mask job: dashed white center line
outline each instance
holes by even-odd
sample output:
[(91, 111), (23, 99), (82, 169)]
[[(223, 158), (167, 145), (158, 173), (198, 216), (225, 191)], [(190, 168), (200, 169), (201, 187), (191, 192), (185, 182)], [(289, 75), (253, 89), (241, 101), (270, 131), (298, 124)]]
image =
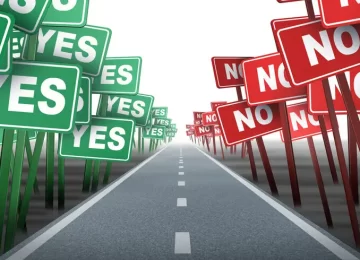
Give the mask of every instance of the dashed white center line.
[(179, 175), (184, 175), (184, 172), (179, 172)]
[(178, 181), (178, 186), (185, 186), (185, 181)]
[(175, 248), (174, 253), (177, 254), (191, 254), (190, 233), (189, 235), (189, 232), (176, 232), (175, 235)]
[(180, 169), (185, 167), (183, 166), (179, 166)]
[(183, 161), (179, 161), (179, 164), (183, 164)]
[(178, 198), (177, 201), (177, 207), (187, 207), (187, 199), (185, 198)]

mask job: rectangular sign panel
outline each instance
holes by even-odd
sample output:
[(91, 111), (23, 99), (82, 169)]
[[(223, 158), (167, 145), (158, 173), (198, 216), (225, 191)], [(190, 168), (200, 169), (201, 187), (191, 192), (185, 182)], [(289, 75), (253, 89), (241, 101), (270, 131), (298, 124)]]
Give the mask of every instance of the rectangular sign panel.
[[(37, 50), (35, 56), (35, 61), (41, 61), (82, 65), (84, 75), (94, 77), (100, 75), (107, 52), (112, 33), (110, 29), (101, 27), (87, 25), (81, 28), (69, 27), (48, 27), (46, 26), (40, 27), (37, 39)], [(22, 54), (22, 58), (26, 60), (26, 56), (29, 46), (29, 36), (26, 35)]]
[(23, 47), (26, 34), (23, 32), (14, 29), (12, 35), (11, 34), (11, 39), (12, 53), (13, 59), (21, 59), (21, 55)]
[(222, 136), (221, 128), (218, 126), (214, 126), (215, 136)]
[[(328, 114), (328, 109), (325, 97), (325, 95), (321, 80), (312, 83), (308, 85), (308, 97), (309, 113), (314, 114)], [(345, 74), (350, 90), (354, 104), (358, 113), (360, 113), (360, 68), (357, 67), (345, 72)], [(330, 90), (336, 114), (347, 114), (347, 112), (342, 96), (336, 76), (332, 76), (328, 78)]]
[[(106, 117), (125, 118), (134, 120), (137, 126), (146, 126), (148, 122), (153, 104), (155, 98), (151, 95), (139, 94), (137, 95), (123, 95), (119, 96), (109, 95), (108, 98), (108, 102), (106, 112)], [(102, 104), (102, 99), (101, 99), (98, 106), (98, 113)]]
[(295, 99), (306, 98), (307, 92), (306, 87), (295, 87), (290, 84), (287, 78), (281, 56), (278, 52), (272, 54), (266, 55), (246, 60), (242, 63), (244, 80), (248, 105), (255, 105), (277, 103)]
[(279, 108), (277, 104), (272, 104), (249, 107), (246, 101), (240, 101), (231, 103), (217, 107), (216, 111), (223, 135), (225, 143), (228, 145), (233, 145), (278, 131), (282, 129), (281, 124), (281, 120), (279, 112)]
[[(288, 116), (290, 128), (291, 137), (292, 141), (294, 141), (308, 137), (314, 136), (322, 133), (319, 125), (318, 116), (310, 115), (307, 111), (307, 102), (291, 105), (290, 105), (287, 108), (288, 112)], [(324, 116), (327, 131), (331, 131), (331, 125), (330, 120), (328, 116)], [(284, 143), (282, 131), (281, 132), (281, 138)]]
[(168, 108), (166, 107), (154, 107), (152, 110), (152, 117), (155, 118), (167, 118), (168, 110)]
[(51, 132), (71, 132), (74, 126), (82, 72), (80, 67), (73, 65), (18, 61), (13, 61), (13, 71), (11, 75), (0, 75), (0, 128), (13, 128)]
[(195, 136), (199, 137), (207, 135), (212, 133), (212, 129), (211, 126), (205, 126), (199, 125), (201, 126), (195, 126), (194, 133), (195, 131)]
[(284, 64), (289, 73), (291, 83), (296, 86), (304, 85), (345, 71), (360, 65), (360, 57), (359, 53), (360, 39), (359, 33), (360, 31), (360, 24), (346, 26), (328, 29), (323, 28), (320, 20), (315, 20), (279, 30), (277, 36), (279, 42), (280, 52), (283, 58)]
[(91, 122), (92, 112), (92, 100), (91, 83), (91, 79), (88, 77), (82, 77), (80, 91), (79, 90), (79, 95), (77, 107), (76, 119), (75, 124), (81, 124), (83, 125), (88, 124)]
[(227, 102), (225, 101), (220, 101), (216, 102), (210, 102), (211, 106), (211, 110), (215, 112), (216, 111), (216, 107), (220, 106), (221, 105), (227, 104)]
[(193, 135), (194, 133), (195, 132), (191, 130), (187, 130), (189, 131), (186, 131), (186, 135), (189, 136)]
[(60, 137), (59, 152), (59, 156), (67, 158), (82, 159), (90, 159), (125, 162), (131, 160), (131, 156), (133, 136), (135, 128), (135, 124), (133, 120), (112, 118), (97, 117), (93, 117), (91, 125), (76, 125), (72, 133), (62, 134)]
[(207, 112), (202, 114), (202, 122), (204, 126), (218, 125), (219, 123), (217, 117), (216, 112), (212, 111), (213, 112)]
[(140, 80), (142, 61), (142, 57), (123, 57), (115, 58), (107, 57), (104, 62), (104, 64), (100, 75), (94, 78), (93, 93), (102, 94), (106, 94), (121, 95), (125, 94), (130, 95), (134, 95), (138, 94), (139, 90)]
[(328, 28), (338, 27), (353, 24), (360, 23), (360, 1), (356, 0), (318, 0), (319, 4), (319, 8), (323, 27)]
[(186, 124), (186, 129), (194, 130), (194, 125), (192, 125), (188, 124), (187, 126)]
[(203, 120), (202, 119), (202, 114), (205, 112), (193, 112), (194, 123), (197, 124), (195, 122)]
[(161, 118), (155, 118), (154, 121), (153, 125), (156, 126), (165, 126), (163, 127), (169, 128), (171, 123), (171, 119)]
[(212, 57), (212, 64), (217, 88), (226, 88), (243, 86), (244, 84), (242, 70), (242, 61), (250, 57)]
[(84, 27), (87, 22), (88, 9), (90, 0), (70, 0), (66, 1), (58, 0), (52, 0), (52, 3), (49, 8), (43, 21), (42, 25), (49, 26), (54, 26), (75, 27)]
[(158, 139), (159, 139), (163, 140), (165, 136), (165, 129), (167, 129), (163, 126), (152, 126), (152, 127), (148, 129), (149, 128), (143, 128), (143, 138)]

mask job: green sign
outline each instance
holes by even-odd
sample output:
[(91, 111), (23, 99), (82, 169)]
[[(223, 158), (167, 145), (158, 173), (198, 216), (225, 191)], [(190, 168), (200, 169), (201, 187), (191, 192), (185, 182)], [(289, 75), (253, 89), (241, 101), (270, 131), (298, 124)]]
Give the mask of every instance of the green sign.
[(167, 128), (166, 131), (166, 133), (172, 132), (170, 133), (176, 133), (177, 131), (177, 129), (171, 128)]
[(171, 132), (166, 132), (166, 137), (175, 137), (175, 133)]
[(10, 74), (12, 70), (12, 53), (11, 40), (9, 39), (5, 47), (1, 53), (0, 56), (0, 74)]
[[(148, 120), (154, 100), (154, 97), (150, 95), (139, 94), (137, 95), (124, 95), (118, 96), (108, 95), (108, 102), (106, 112), (107, 117), (121, 118), (125, 118), (134, 120), (137, 126), (144, 126), (147, 124)], [(98, 113), (102, 104), (102, 99), (100, 99), (98, 107)]]
[(82, 77), (80, 90), (79, 91), (79, 95), (77, 107), (77, 112), (76, 117), (75, 124), (86, 125), (84, 124), (89, 124), (91, 121), (92, 100), (91, 85), (91, 79), (88, 77)]
[(143, 128), (143, 138), (158, 139), (163, 139), (165, 136), (165, 127), (161, 126), (154, 126), (150, 128)]
[(53, 26), (76, 27), (84, 27), (87, 22), (88, 9), (89, 5), (89, 0), (80, 0), (82, 1), (74, 0), (69, 0), (65, 1), (59, 0), (52, 0), (52, 3), (49, 8), (42, 24), (48, 26)]
[(14, 23), (14, 18), (10, 15), (3, 13), (0, 12), (0, 54), (7, 51), (8, 46), (8, 42), (10, 38)]
[(93, 93), (102, 94), (106, 94), (121, 95), (123, 94), (134, 95), (138, 94), (139, 89), (142, 61), (142, 57), (124, 57), (120, 58), (106, 58), (103, 66), (101, 75), (95, 78), (94, 77)]
[(9, 13), (15, 17), (15, 23), (14, 27), (29, 34), (35, 34), (42, 22), (50, 5), (50, 0), (0, 0), (0, 11), (2, 12)]
[[(91, 26), (85, 26), (81, 28), (69, 27), (40, 27), (37, 39), (37, 49), (34, 60), (41, 61), (61, 63), (81, 65), (83, 70), (83, 74), (90, 76), (97, 76), (100, 74), (107, 52), (111, 37), (111, 30), (107, 28)], [(22, 58), (25, 59), (29, 44), (29, 38), (28, 34), (25, 38), (24, 46), (22, 54)]]
[(131, 156), (133, 136), (135, 128), (134, 120), (113, 118), (93, 117), (91, 125), (76, 125), (72, 133), (62, 134), (61, 137), (59, 147), (59, 156), (70, 158), (95, 159), (99, 160), (120, 161), (124, 162), (131, 160)]
[(13, 59), (21, 59), (21, 55), (23, 47), (24, 40), (26, 35), (24, 32), (14, 29), (12, 33), (11, 37), (12, 53)]
[(171, 124), (170, 127), (172, 129), (176, 129), (176, 124)]
[(13, 128), (53, 132), (67, 132), (72, 131), (75, 120), (76, 107), (78, 100), (78, 94), (80, 86), (81, 74), (81, 67), (73, 65), (57, 64), (33, 62), (17, 61), (13, 61), (13, 70), (11, 75), (0, 75), (0, 128)]
[(155, 118), (154, 121), (153, 125), (158, 126), (163, 126), (167, 128), (169, 128), (171, 123), (171, 119), (163, 118)]
[[(33, 140), (36, 139), (37, 135), (37, 132), (35, 131), (28, 131), (29, 140)], [(0, 145), (2, 145), (3, 137), (4, 129), (0, 129)], [(16, 143), (17, 139), (17, 130), (14, 130), (14, 134), (13, 143)]]
[(168, 108), (166, 107), (154, 107), (152, 110), (152, 114), (153, 118), (167, 118), (168, 110)]

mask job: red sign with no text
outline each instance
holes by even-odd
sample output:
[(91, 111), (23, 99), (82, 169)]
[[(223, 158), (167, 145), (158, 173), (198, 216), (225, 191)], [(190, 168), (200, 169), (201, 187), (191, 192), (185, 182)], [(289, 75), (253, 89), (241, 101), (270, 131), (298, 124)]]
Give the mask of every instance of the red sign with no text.
[(331, 28), (343, 26), (353, 24), (360, 23), (360, 2), (356, 0), (318, 0), (319, 4), (319, 8), (323, 27), (327, 28)]

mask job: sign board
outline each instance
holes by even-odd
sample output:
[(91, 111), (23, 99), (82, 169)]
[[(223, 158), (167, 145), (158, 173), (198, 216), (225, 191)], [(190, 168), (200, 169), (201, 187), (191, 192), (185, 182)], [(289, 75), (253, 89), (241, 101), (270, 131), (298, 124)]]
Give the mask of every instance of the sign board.
[(201, 126), (195, 126), (194, 133), (195, 131), (195, 136), (199, 137), (207, 135), (212, 133), (212, 127), (210, 126), (205, 126), (199, 125)]
[[(308, 137), (314, 136), (320, 134), (321, 134), (321, 129), (319, 125), (318, 116), (314, 115), (310, 115), (307, 111), (307, 106), (308, 108), (307, 102), (303, 102), (305, 103), (301, 103), (287, 106), (289, 123), (291, 136), (291, 140), (294, 141)], [(326, 127), (326, 131), (331, 131), (331, 125), (330, 120), (328, 116), (324, 116)], [(281, 130), (281, 138), (284, 143), (282, 131)]]
[(104, 62), (104, 64), (100, 75), (94, 78), (93, 93), (100, 94), (104, 94), (121, 95), (125, 94), (130, 95), (134, 95), (138, 94), (139, 90), (141, 69), (142, 65), (142, 57), (127, 57), (111, 58), (107, 57)]
[(44, 18), (50, 5), (50, 0), (28, 0), (24, 1), (14, 0), (2, 0), (0, 3), (0, 12), (8, 13), (14, 16), (15, 20), (14, 27), (26, 33), (31, 34), (35, 34), (38, 30), (41, 25)]
[(52, 4), (49, 7), (45, 17), (41, 25), (50, 26), (77, 27), (84, 27), (87, 22), (88, 9), (89, 5), (89, 0), (70, 0), (66, 1), (58, 0), (52, 0)]
[(85, 125), (90, 123), (91, 121), (92, 113), (92, 100), (91, 83), (91, 79), (88, 77), (82, 77), (80, 90), (79, 91), (79, 96), (77, 106), (77, 110), (75, 124)]
[(170, 124), (170, 128), (172, 129), (176, 129), (176, 124)]
[(164, 139), (165, 135), (165, 127), (161, 126), (153, 126), (149, 129), (145, 128), (143, 130), (143, 138), (158, 139)]
[(186, 129), (193, 130), (194, 130), (194, 125), (187, 124), (186, 127)]
[[(328, 114), (328, 109), (325, 97), (324, 89), (323, 89), (321, 80), (310, 83), (308, 86), (308, 97), (309, 113), (314, 114)], [(345, 74), (350, 90), (354, 104), (358, 113), (360, 113), (360, 88), (359, 90), (360, 82), (360, 68), (357, 67), (345, 72)], [(342, 96), (336, 76), (332, 76), (328, 78), (330, 90), (336, 114), (347, 114), (347, 110), (343, 100)]]
[(246, 101), (240, 101), (231, 103), (217, 107), (216, 111), (223, 135), (225, 143), (228, 145), (233, 145), (278, 131), (282, 129), (280, 114), (278, 104), (269, 104), (249, 107)]
[(216, 112), (212, 111), (211, 112), (207, 112), (202, 114), (202, 122), (204, 126), (218, 125), (219, 123), (217, 117)]
[(360, 23), (360, 2), (356, 0), (338, 0), (334, 1), (324, 0), (318, 0), (322, 26), (326, 28), (330, 28), (343, 26)]
[[(32, 140), (36, 139), (37, 135), (37, 132), (35, 131), (28, 131), (27, 133), (29, 137), (29, 140)], [(4, 129), (0, 129), (0, 145), (2, 145), (3, 141), (3, 139)], [(16, 143), (17, 139), (17, 130), (14, 130), (13, 144), (14, 143)]]
[(214, 111), (216, 111), (216, 107), (220, 106), (221, 105), (227, 104), (227, 102), (225, 101), (220, 101), (216, 102), (210, 102), (211, 106), (211, 110)]
[(17, 30), (14, 29), (11, 36), (12, 55), (13, 59), (21, 59), (21, 55), (23, 47), (26, 34), (24, 32)]
[(169, 128), (171, 124), (171, 119), (163, 118), (155, 118), (154, 121), (153, 125), (156, 126), (163, 126), (167, 128)]
[[(110, 95), (108, 97), (108, 102), (106, 112), (106, 117), (125, 118), (134, 120), (137, 126), (146, 126), (148, 122), (153, 104), (155, 98), (151, 95), (139, 94), (137, 95), (118, 95), (120, 96)], [(98, 106), (98, 112), (102, 104), (102, 99), (101, 99)]]
[(191, 130), (187, 130), (189, 131), (186, 131), (186, 135), (188, 136), (192, 136), (194, 133), (195, 132)]
[(283, 64), (282, 59), (279, 53), (271, 54), (245, 60), (242, 65), (243, 67), (243, 72), (244, 82), (247, 99), (248, 104), (252, 106), (255, 105), (267, 104), (283, 102), (288, 100), (306, 98), (307, 94), (307, 90), (306, 87), (293, 87), (288, 80), (285, 72), (285, 68)]
[(242, 61), (250, 57), (212, 57), (212, 64), (217, 88), (226, 88), (242, 86), (244, 85), (242, 70)]
[(0, 55), (0, 75), (3, 74), (10, 74), (12, 70), (12, 60), (13, 60), (12, 56), (12, 52), (11, 39), (9, 39), (6, 44), (5, 49), (4, 47)]
[[(0, 11), (0, 54), (7, 51), (8, 49), (8, 43), (11, 36), (11, 32), (13, 28), (14, 22), (14, 17), (5, 13), (1, 13)], [(1, 8), (0, 10), (1, 12)]]
[(131, 160), (131, 156), (133, 136), (135, 128), (135, 124), (133, 120), (115, 118), (93, 117), (91, 121), (91, 125), (76, 125), (72, 133), (62, 134), (60, 138), (59, 151), (59, 156), (67, 158), (80, 159), (90, 159), (126, 162)]
[(193, 114), (194, 122), (198, 120), (202, 120), (202, 114), (205, 112), (193, 112)]
[(166, 132), (166, 137), (171, 137), (171, 138), (175, 137), (176, 134), (173, 132)]
[(277, 0), (277, 2), (282, 3), (294, 2), (299, 1), (304, 1), (302, 0)]
[(202, 120), (195, 120), (194, 123), (195, 127), (196, 126), (202, 125)]
[(155, 118), (167, 118), (168, 110), (168, 108), (166, 107), (154, 107), (152, 110), (152, 117)]
[(0, 128), (12, 128), (52, 132), (70, 132), (74, 127), (78, 97), (81, 81), (81, 67), (73, 65), (57, 64), (33, 62), (18, 61), (14, 61), (12, 75), (0, 75)]
[(320, 20), (317, 20), (281, 29), (277, 33), (277, 37), (279, 42), (280, 52), (283, 58), (284, 64), (289, 73), (291, 83), (296, 86), (301, 86), (345, 71), (360, 65), (360, 56), (358, 51), (360, 44), (360, 24), (346, 26), (328, 29), (323, 28)]
[(214, 126), (215, 136), (222, 136), (221, 128), (218, 126)]
[[(107, 52), (111, 37), (111, 30), (107, 28), (87, 25), (81, 28), (69, 27), (52, 27), (44, 26), (39, 28), (37, 39), (37, 50), (35, 54), (35, 60), (40, 61), (71, 64), (81, 65), (83, 70), (83, 74), (87, 76), (91, 76), (95, 77), (100, 75), (101, 71)], [(22, 54), (22, 58), (25, 59), (29, 46), (29, 36), (26, 35)]]

